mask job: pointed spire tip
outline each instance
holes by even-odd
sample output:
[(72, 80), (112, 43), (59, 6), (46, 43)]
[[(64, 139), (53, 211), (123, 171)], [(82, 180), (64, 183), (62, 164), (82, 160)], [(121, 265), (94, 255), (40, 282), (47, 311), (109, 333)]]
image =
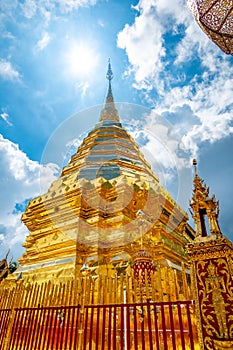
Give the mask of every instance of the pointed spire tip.
[(108, 70), (106, 76), (106, 77), (109, 81), (110, 82), (113, 78), (113, 74), (111, 66), (110, 57), (108, 60)]
[(198, 177), (197, 164), (197, 160), (195, 159), (193, 159), (193, 164), (196, 177), (197, 175)]

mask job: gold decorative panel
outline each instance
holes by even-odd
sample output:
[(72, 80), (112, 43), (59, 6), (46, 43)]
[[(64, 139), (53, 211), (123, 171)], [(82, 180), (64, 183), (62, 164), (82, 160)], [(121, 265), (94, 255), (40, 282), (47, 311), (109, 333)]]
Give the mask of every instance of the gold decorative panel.
[(188, 252), (192, 262), (192, 272), (194, 293), (197, 304), (197, 310), (199, 334), (202, 345), (202, 349), (210, 350), (215, 349), (222, 349), (233, 341), (233, 290), (232, 267), (232, 243), (224, 237), (216, 239), (203, 239), (203, 241), (197, 241), (188, 245)]

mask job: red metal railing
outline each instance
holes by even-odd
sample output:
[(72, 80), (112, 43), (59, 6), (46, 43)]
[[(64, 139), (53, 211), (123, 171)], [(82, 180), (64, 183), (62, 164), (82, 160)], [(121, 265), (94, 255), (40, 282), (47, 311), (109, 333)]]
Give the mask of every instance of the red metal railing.
[[(87, 350), (121, 350), (125, 349), (130, 350), (157, 350), (162, 349), (167, 350), (174, 349), (191, 350), (198, 349), (198, 345), (195, 322), (193, 315), (194, 309), (193, 301), (164, 302), (152, 302), (148, 301), (143, 303), (125, 304), (92, 305), (78, 306), (41, 307), (29, 308), (18, 308), (14, 309), (9, 345), (7, 350), (45, 350), (70, 350), (74, 349)], [(0, 336), (0, 344), (4, 344), (4, 338), (6, 334), (9, 321), (10, 310), (2, 310), (0, 314), (0, 325), (1, 329)], [(4, 349), (0, 345), (0, 350)]]
[[(146, 350), (161, 349), (168, 350), (172, 349), (193, 350), (195, 349), (194, 343), (198, 349), (195, 325), (192, 321), (192, 315), (194, 308), (192, 301), (183, 301), (181, 302), (142, 303), (132, 304), (98, 305), (90, 305), (85, 307), (85, 324), (83, 330), (83, 345), (82, 349), (93, 349), (93, 344), (96, 349), (139, 349)], [(96, 323), (97, 319), (101, 319), (101, 323)]]
[(10, 339), (9, 350), (48, 349), (58, 350), (69, 349), (77, 349), (78, 341), (80, 306), (66, 306), (64, 307), (49, 307), (27, 308), (16, 308), (15, 318), (13, 324)]

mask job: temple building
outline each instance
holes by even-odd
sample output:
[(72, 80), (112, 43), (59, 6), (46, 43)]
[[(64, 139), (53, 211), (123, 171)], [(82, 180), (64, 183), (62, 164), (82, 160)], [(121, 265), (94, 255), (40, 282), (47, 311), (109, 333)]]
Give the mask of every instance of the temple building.
[(71, 158), (68, 165), (64, 167), (58, 179), (51, 184), (48, 192), (30, 201), (25, 212), (22, 216), (22, 220), (30, 232), (23, 245), (27, 250), (19, 260), (20, 266), (16, 271), (24, 280), (41, 282), (51, 280), (65, 281), (88, 271), (93, 276), (101, 274), (111, 276), (122, 273), (136, 273), (136, 265), (143, 261), (161, 267), (168, 266), (177, 271), (178, 276), (189, 268), (184, 246), (194, 238), (194, 232), (187, 222), (188, 218), (187, 214), (161, 185), (158, 178), (153, 172), (133, 139), (122, 125), (114, 101), (111, 84), (113, 76), (110, 61), (107, 72), (108, 88), (106, 101), (98, 122), (94, 128), (84, 139), (77, 151)]

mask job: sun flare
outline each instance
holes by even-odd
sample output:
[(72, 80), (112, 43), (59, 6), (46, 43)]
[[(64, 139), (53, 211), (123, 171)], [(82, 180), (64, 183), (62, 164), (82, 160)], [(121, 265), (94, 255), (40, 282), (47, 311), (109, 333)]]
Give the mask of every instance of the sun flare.
[(95, 53), (93, 49), (88, 46), (84, 44), (73, 44), (70, 48), (67, 53), (67, 58), (68, 68), (71, 74), (77, 77), (79, 76), (83, 76), (91, 74), (96, 67), (97, 66), (98, 58), (97, 54)]

